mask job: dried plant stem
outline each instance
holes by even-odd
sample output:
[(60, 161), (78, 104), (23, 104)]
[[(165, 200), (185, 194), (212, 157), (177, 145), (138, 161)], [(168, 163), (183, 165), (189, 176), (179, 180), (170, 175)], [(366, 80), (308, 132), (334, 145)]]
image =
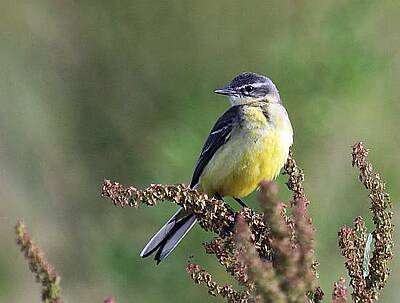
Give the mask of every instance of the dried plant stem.
[(332, 296), (332, 303), (347, 303), (347, 289), (345, 285), (345, 280), (344, 278), (340, 278), (338, 282), (335, 282), (333, 291)]
[(370, 248), (367, 244), (368, 233), (363, 217), (357, 217), (354, 223), (354, 227), (343, 227), (339, 232), (339, 245), (342, 251), (343, 256), (347, 259), (345, 264), (351, 279), (350, 284), (353, 289), (352, 297), (355, 303), (372, 303), (378, 300), (378, 291), (384, 287), (390, 272), (387, 264), (393, 255), (393, 234), (394, 226), (392, 222), (393, 213), (390, 211), (391, 205), (389, 194), (385, 190), (385, 185), (378, 174), (374, 173), (372, 165), (367, 161), (368, 151), (361, 142), (353, 145), (352, 160), (353, 166), (357, 166), (360, 171), (359, 179), (366, 189), (369, 190), (369, 196), (371, 203), (371, 211), (375, 228), (372, 233), (374, 241), (374, 248), (371, 260), (367, 260)]
[(60, 297), (61, 291), (60, 282), (60, 278), (46, 259), (42, 251), (32, 240), (23, 223), (20, 221), (16, 224), (15, 228), (17, 239), (17, 243), (23, 253), (29, 264), (29, 268), (35, 276), (37, 281), (42, 284), (42, 301), (46, 303), (60, 303), (63, 301)]
[[(289, 230), (290, 239), (292, 243), (302, 246), (302, 255), (299, 257), (304, 261), (300, 264), (308, 264), (311, 262), (312, 273), (308, 269), (308, 265), (302, 269), (304, 274), (307, 275), (313, 274), (318, 279), (318, 273), (317, 268), (319, 264), (315, 259), (314, 248), (314, 238), (315, 230), (313, 226), (311, 217), (308, 214), (307, 207), (309, 206), (310, 202), (306, 196), (303, 183), (305, 178), (303, 170), (298, 166), (294, 158), (291, 149), (287, 161), (284, 167), (284, 174), (288, 176), (287, 187), (293, 194), (290, 204), (294, 209), (294, 218), (291, 218), (286, 215), (286, 205), (283, 204), (283, 214)], [(320, 287), (316, 285), (316, 280), (308, 276), (307, 281), (313, 281), (314, 285), (307, 285), (307, 288), (313, 288), (313, 292), (309, 294), (315, 302), (323, 301), (324, 293)], [(295, 232), (296, 228), (299, 232)]]
[(267, 302), (282, 303), (286, 302), (286, 298), (280, 287), (275, 270), (271, 262), (264, 262), (259, 256), (251, 240), (251, 233), (247, 224), (243, 218), (239, 216), (236, 225), (236, 242), (237, 240), (241, 252), (238, 257), (241, 262), (245, 271), (248, 275), (250, 280), (254, 282), (256, 287), (256, 292), (263, 300), (263, 302)]
[[(272, 182), (264, 182), (260, 184), (261, 194), (259, 200), (263, 211), (260, 215), (248, 208), (244, 208), (236, 213), (222, 201), (208, 196), (184, 185), (168, 185), (154, 184), (143, 190), (132, 187), (126, 187), (105, 179), (102, 190), (103, 196), (109, 197), (115, 205), (137, 207), (141, 204), (152, 205), (165, 200), (171, 201), (193, 212), (204, 230), (214, 232), (218, 237), (204, 245), (207, 253), (215, 255), (219, 262), (238, 282), (242, 290), (236, 290), (231, 285), (221, 286), (213, 279), (212, 275), (198, 265), (191, 262), (187, 265), (187, 270), (195, 282), (205, 284), (210, 294), (223, 296), (228, 302), (239, 302), (243, 303), (256, 302), (286, 303), (321, 302), (324, 294), (321, 288), (316, 286), (318, 276), (314, 250), (314, 241), (315, 231), (307, 209), (309, 202), (304, 193), (304, 174), (290, 153), (284, 169), (288, 178), (287, 187), (294, 193), (288, 206), (279, 200), (277, 186)], [(371, 208), (375, 225), (373, 236), (376, 245), (368, 266), (368, 256), (370, 240), (363, 218), (357, 216), (353, 227), (343, 227), (339, 233), (339, 245), (346, 260), (345, 264), (350, 276), (350, 284), (353, 289), (352, 299), (356, 303), (371, 303), (377, 300), (378, 290), (383, 288), (389, 274), (387, 263), (392, 258), (393, 238), (392, 212), (388, 210), (390, 203), (389, 195), (384, 191), (384, 185), (379, 176), (372, 173), (372, 166), (366, 161), (367, 151), (360, 142), (353, 147), (353, 162), (360, 170), (360, 180), (370, 192)], [(332, 303), (347, 303), (345, 281), (342, 277), (334, 286), (332, 297)]]
[[(148, 188), (141, 190), (134, 187), (125, 187), (118, 183), (105, 180), (102, 187), (102, 195), (111, 199), (114, 204), (123, 207), (128, 206), (138, 208), (142, 203), (152, 207), (159, 202), (170, 201), (186, 209), (190, 209), (195, 214), (200, 225), (204, 230), (213, 232), (222, 238), (231, 237), (233, 234), (235, 218), (235, 214), (231, 208), (227, 206), (224, 202), (215, 198), (210, 198), (205, 194), (190, 188), (183, 184), (173, 185), (152, 184)], [(244, 208), (237, 213), (242, 215), (248, 223), (257, 240), (255, 244), (258, 250), (260, 255), (267, 257), (269, 255), (268, 240), (266, 229), (262, 214), (258, 214), (248, 208)]]
[[(215, 255), (220, 263), (243, 287), (243, 291), (237, 291), (230, 287), (222, 287), (212, 280), (212, 275), (191, 262), (188, 268), (192, 278), (197, 283), (205, 283), (212, 294), (220, 294), (230, 302), (235, 298), (243, 302), (251, 302), (255, 300), (272, 298), (272, 302), (307, 302), (306, 293), (315, 293), (315, 297), (322, 299), (323, 293), (321, 289), (315, 287), (316, 279), (314, 248), (314, 231), (306, 207), (309, 203), (304, 194), (303, 182), (304, 174), (297, 166), (295, 161), (290, 153), (285, 169), (288, 176), (288, 188), (293, 191), (293, 198), (290, 204), (293, 209), (293, 218), (286, 213), (287, 206), (279, 201), (277, 194), (277, 186), (270, 182), (261, 183), (261, 195), (260, 199), (264, 212), (260, 215), (248, 208), (244, 208), (235, 214), (223, 201), (213, 198), (182, 185), (168, 185), (154, 184), (145, 189), (141, 190), (134, 187), (125, 187), (118, 183), (114, 183), (108, 180), (104, 181), (102, 191), (103, 196), (109, 197), (115, 205), (137, 207), (141, 204), (152, 205), (165, 200), (171, 201), (186, 209), (190, 209), (196, 216), (202, 228), (216, 233), (218, 237), (209, 243), (205, 244), (206, 252)], [(245, 226), (237, 225), (235, 237), (234, 232), (235, 222), (244, 222)]]
[[(307, 209), (309, 202), (304, 193), (304, 174), (290, 154), (284, 168), (288, 178), (287, 186), (294, 194), (288, 206), (279, 200), (277, 185), (272, 182), (262, 182), (260, 186), (261, 192), (259, 200), (263, 211), (260, 215), (249, 208), (244, 208), (236, 213), (222, 201), (208, 196), (184, 185), (168, 185), (154, 184), (143, 190), (132, 187), (126, 187), (105, 179), (102, 190), (103, 196), (109, 197), (115, 205), (137, 207), (141, 204), (152, 205), (165, 200), (171, 201), (194, 213), (203, 229), (214, 232), (217, 237), (204, 245), (207, 253), (215, 255), (219, 262), (237, 281), (241, 289), (237, 290), (230, 285), (221, 286), (213, 279), (212, 275), (195, 263), (188, 262), (187, 271), (195, 283), (206, 285), (210, 294), (214, 296), (219, 295), (229, 302), (252, 303), (264, 302), (269, 303), (315, 303), (323, 301), (323, 290), (316, 286), (317, 276), (314, 248), (314, 237), (315, 231)], [(359, 179), (368, 191), (371, 202), (371, 209), (375, 230), (369, 235), (363, 217), (356, 217), (353, 227), (343, 227), (339, 232), (339, 243), (350, 278), (350, 285), (353, 289), (352, 298), (355, 303), (372, 303), (378, 300), (378, 291), (384, 287), (390, 273), (388, 263), (393, 255), (393, 226), (390, 198), (379, 175), (373, 172), (372, 165), (367, 162), (368, 151), (360, 142), (353, 146), (353, 166), (357, 166), (360, 171)], [(42, 301), (48, 303), (61, 303), (60, 279), (46, 259), (38, 246), (33, 242), (24, 225), (19, 221), (16, 226), (17, 242), (38, 282), (42, 284)], [(347, 303), (347, 292), (345, 281), (342, 277), (334, 286), (332, 297), (332, 303)], [(374, 248), (370, 261), (369, 256), (372, 237), (374, 241)], [(115, 301), (111, 297), (105, 299), (104, 303), (111, 303)], [(292, 211), (290, 216), (288, 212), (289, 207)]]
[(256, 291), (264, 300), (264, 302), (307, 302), (306, 294), (313, 291), (315, 287), (316, 279), (312, 266), (314, 258), (313, 238), (314, 236), (313, 230), (309, 225), (308, 215), (303, 199), (299, 199), (295, 205), (293, 221), (294, 223), (295, 244), (291, 239), (291, 233), (284, 216), (282, 216), (283, 203), (279, 201), (277, 185), (272, 182), (263, 182), (261, 185), (261, 191), (260, 202), (263, 208), (265, 218), (267, 218), (266, 223), (269, 233), (272, 251), (272, 262), (261, 258), (254, 254), (254, 248), (252, 249), (251, 234), (249, 229), (241, 225), (246, 225), (244, 220), (237, 220), (237, 239), (238, 243), (246, 253), (240, 256), (249, 275), (250, 280), (255, 282), (256, 287)]
[(232, 275), (238, 282), (241, 285), (251, 289), (253, 288), (253, 283), (249, 282), (248, 277), (244, 270), (243, 265), (238, 259), (239, 252), (236, 246), (235, 242), (231, 237), (223, 239), (218, 237), (207, 243), (203, 243), (207, 254), (215, 255), (221, 265), (225, 267), (226, 271)]
[(224, 298), (230, 303), (240, 302), (247, 303), (251, 303), (255, 301), (249, 298), (250, 294), (249, 291), (245, 290), (241, 292), (236, 291), (231, 285), (220, 286), (215, 280), (214, 282), (212, 275), (200, 267), (200, 265), (192, 263), (188, 263), (186, 269), (189, 274), (194, 282), (198, 284), (204, 284), (207, 286), (209, 294), (213, 296), (219, 295)]

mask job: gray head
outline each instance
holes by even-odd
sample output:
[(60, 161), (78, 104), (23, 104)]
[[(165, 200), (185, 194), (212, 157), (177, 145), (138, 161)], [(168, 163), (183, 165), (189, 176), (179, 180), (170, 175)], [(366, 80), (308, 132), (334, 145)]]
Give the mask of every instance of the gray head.
[(213, 92), (220, 94), (228, 96), (232, 105), (246, 104), (263, 101), (269, 103), (281, 103), (279, 93), (275, 85), (268, 77), (260, 75), (250, 72), (245, 72), (238, 75), (226, 86), (220, 89), (217, 89)]

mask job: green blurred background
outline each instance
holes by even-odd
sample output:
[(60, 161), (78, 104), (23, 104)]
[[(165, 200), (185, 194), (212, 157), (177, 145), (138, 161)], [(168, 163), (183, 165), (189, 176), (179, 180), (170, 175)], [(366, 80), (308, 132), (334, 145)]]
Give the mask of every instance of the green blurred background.
[[(200, 149), (214, 121), (229, 106), (225, 99), (212, 93), (213, 89), (225, 84), (236, 74), (243, 71), (253, 71), (270, 76), (278, 86), (294, 127), (295, 134), (294, 153), (306, 174), (306, 189), (311, 202), (311, 211), (317, 231), (317, 255), (320, 262), (321, 283), (329, 300), (332, 283), (346, 273), (337, 245), (337, 231), (342, 224), (350, 224), (357, 215), (369, 216), (367, 195), (357, 181), (357, 171), (350, 166), (350, 147), (357, 140), (363, 140), (372, 151), (370, 157), (386, 181), (397, 210), (396, 200), (400, 193), (399, 135), (400, 7), (397, 1), (348, 1), (342, 0), (312, 1), (78, 1), (3, 1), (0, 12), (0, 183), (0, 302), (39, 302), (39, 290), (14, 242), (13, 226), (18, 218), (25, 221), (35, 240), (43, 249), (61, 276), (66, 302), (101, 302), (104, 297), (112, 295), (120, 302), (223, 302), (209, 297), (205, 289), (192, 283), (185, 271), (186, 259), (191, 255), (222, 282), (226, 281), (226, 275), (213, 258), (205, 256), (201, 243), (213, 237), (197, 227), (166, 261), (157, 267), (151, 260), (140, 259), (138, 254), (149, 238), (176, 208), (169, 203), (152, 208), (118, 209), (100, 196), (100, 185), (105, 177), (127, 184), (145, 186), (152, 182), (169, 183), (188, 182)], [(393, 273), (381, 302), (398, 302), (397, 286), (400, 281), (400, 262), (398, 258), (391, 263)], [(286, 188), (281, 185), (283, 197), (289, 196)], [(278, 181), (282, 185), (286, 179), (281, 176)], [(400, 221), (399, 211), (394, 220)], [(398, 232), (394, 238), (400, 243)]]

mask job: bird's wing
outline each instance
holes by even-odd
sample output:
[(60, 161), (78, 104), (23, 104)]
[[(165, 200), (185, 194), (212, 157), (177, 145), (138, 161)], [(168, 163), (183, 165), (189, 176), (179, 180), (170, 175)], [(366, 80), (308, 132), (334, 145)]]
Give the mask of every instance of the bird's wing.
[(233, 106), (228, 109), (217, 121), (210, 133), (203, 147), (195, 168), (190, 186), (192, 188), (197, 184), (202, 173), (204, 169), (219, 148), (223, 145), (229, 140), (233, 127), (235, 119), (237, 119), (240, 108), (240, 106)]

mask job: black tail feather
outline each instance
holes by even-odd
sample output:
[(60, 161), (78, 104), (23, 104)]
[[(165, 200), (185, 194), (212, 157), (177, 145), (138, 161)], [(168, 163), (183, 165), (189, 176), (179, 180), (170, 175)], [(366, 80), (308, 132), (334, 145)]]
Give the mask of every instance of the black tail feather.
[(191, 214), (177, 222), (169, 233), (167, 237), (162, 241), (158, 247), (158, 250), (154, 258), (154, 259), (158, 264), (171, 253), (184, 237), (187, 233), (192, 227), (196, 221), (195, 215)]
[(192, 228), (196, 221), (195, 215), (180, 208), (165, 225), (156, 233), (141, 252), (140, 256), (144, 258), (149, 256), (157, 251), (154, 259), (156, 260), (158, 264), (174, 250), (174, 249), (184, 237), (188, 231)]

